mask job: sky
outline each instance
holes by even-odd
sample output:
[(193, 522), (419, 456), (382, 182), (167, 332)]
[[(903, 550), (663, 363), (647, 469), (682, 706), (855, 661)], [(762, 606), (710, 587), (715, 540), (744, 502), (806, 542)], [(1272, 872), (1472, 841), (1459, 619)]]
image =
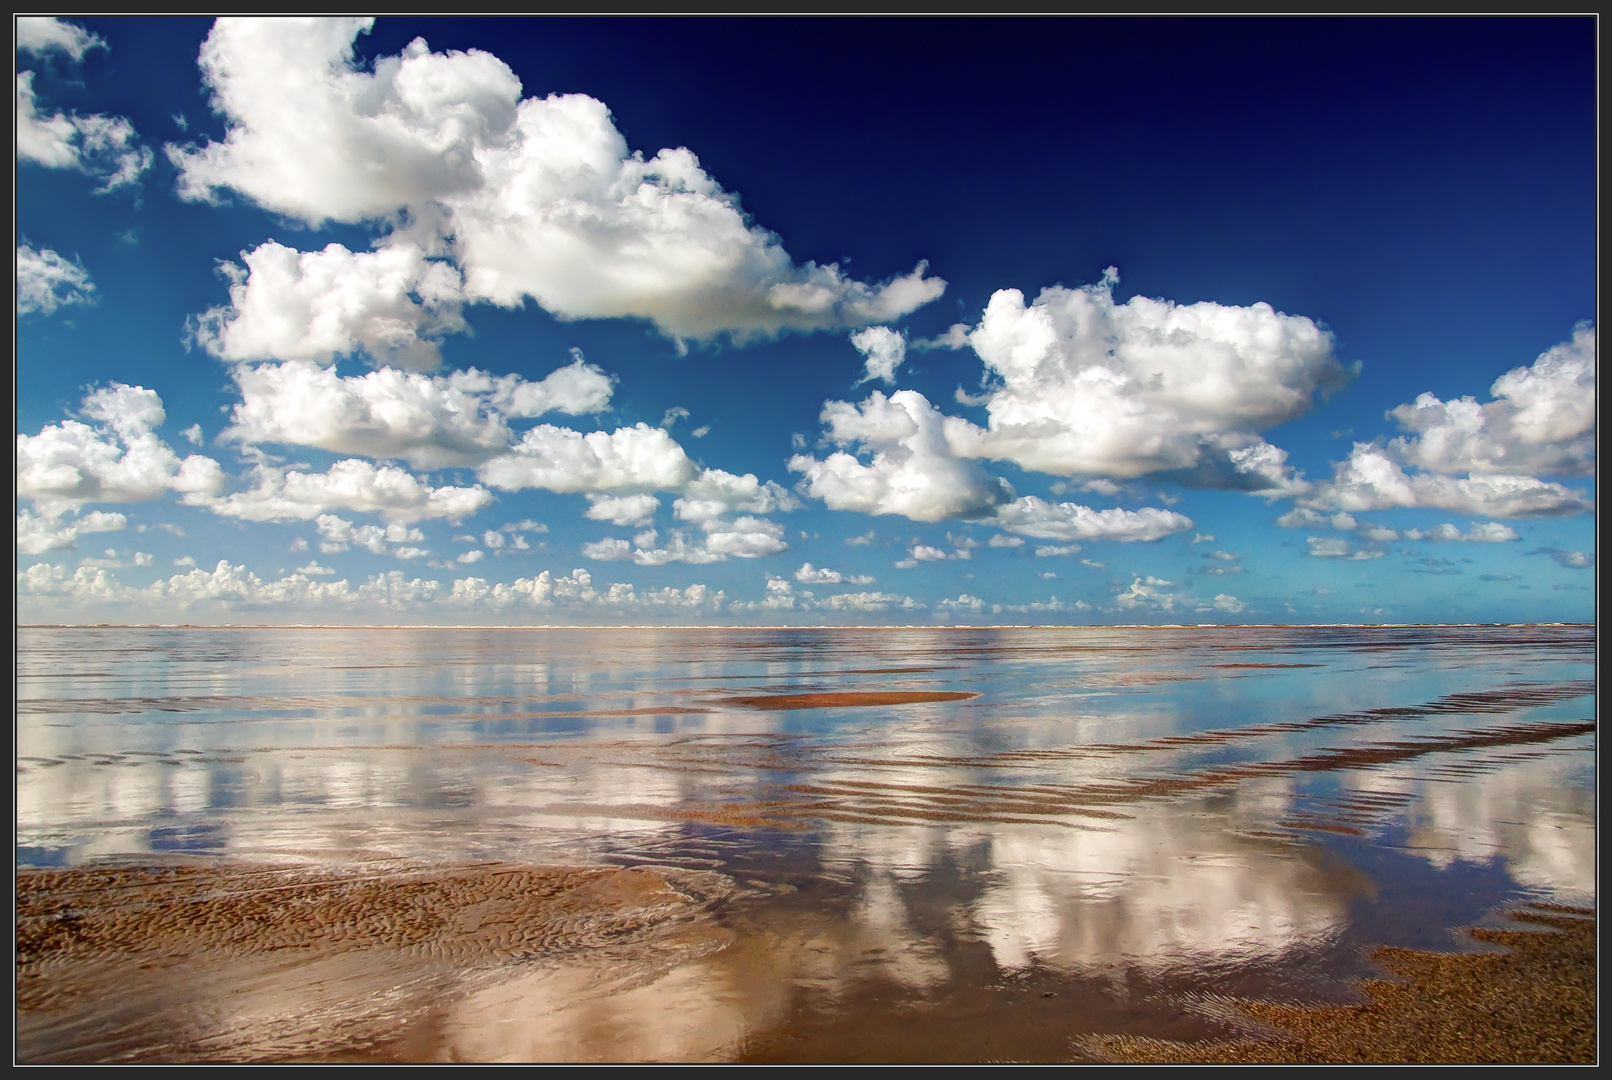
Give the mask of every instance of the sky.
[(17, 602), (22, 623), (704, 624), (708, 625), (1593, 622), (1595, 418), (1595, 23), (1558, 19), (15, 19)]

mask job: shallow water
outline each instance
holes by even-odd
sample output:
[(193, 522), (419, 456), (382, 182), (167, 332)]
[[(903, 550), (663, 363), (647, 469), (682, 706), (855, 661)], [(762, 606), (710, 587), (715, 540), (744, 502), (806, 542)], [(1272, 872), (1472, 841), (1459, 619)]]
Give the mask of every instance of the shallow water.
[(27, 629), (18, 634), (17, 845), (22, 867), (223, 858), (233, 862), (647, 864), (723, 872), (742, 887), (701, 948), (672, 950), (661, 964), (581, 958), (508, 969), (403, 1009), (391, 1036), (282, 1053), (485, 1059), (1046, 1060), (1081, 1056), (1084, 1037), (1119, 1031), (1195, 1039), (1226, 1030), (1224, 995), (1346, 1000), (1377, 944), (1465, 948), (1455, 931), (1521, 902), (1594, 903), (1594, 629), (1585, 627), (898, 629)]

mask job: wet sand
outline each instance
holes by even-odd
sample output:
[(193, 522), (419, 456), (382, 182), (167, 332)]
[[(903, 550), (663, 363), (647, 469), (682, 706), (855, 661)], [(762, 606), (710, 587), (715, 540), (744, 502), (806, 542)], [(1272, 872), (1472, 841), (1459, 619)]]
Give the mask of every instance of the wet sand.
[[(821, 939), (791, 943), (749, 921), (722, 920), (718, 913), (745, 888), (722, 874), (657, 867), (417, 867), (383, 863), (342, 867), (206, 865), (83, 868), (18, 872), (17, 971), (18, 1059), (25, 1062), (684, 1060), (969, 1060), (971, 1053), (947, 1032), (979, 1029), (966, 1045), (1014, 1058), (1189, 1063), (1374, 1062), (1590, 1062), (1594, 1054), (1594, 920), (1590, 909), (1512, 912), (1512, 918), (1547, 929), (1471, 931), (1502, 951), (1454, 954), (1383, 948), (1375, 958), (1396, 980), (1364, 983), (1365, 1004), (1313, 1007), (1197, 995), (1178, 1041), (1127, 1034), (1045, 1038), (1072, 1025), (1085, 1006), (1068, 988), (995, 986), (990, 1005), (958, 999), (956, 1018), (927, 1007), (847, 1028), (802, 1014), (773, 970), (777, 951), (821, 950)], [(725, 990), (744, 1007), (710, 1007), (712, 961), (745, 975)], [(1125, 1012), (1094, 1000), (1093, 1025), (1114, 1032)]]
[(893, 691), (889, 692), (827, 692), (792, 694), (775, 694), (729, 697), (723, 699), (723, 704), (736, 705), (765, 710), (785, 710), (881, 706), (967, 700), (982, 696), (976, 692), (929, 692)]
[(1510, 913), (1510, 918), (1550, 930), (1471, 930), (1476, 940), (1505, 947), (1499, 953), (1453, 954), (1390, 948), (1379, 950), (1375, 959), (1400, 981), (1370, 980), (1362, 988), (1368, 1000), (1359, 1005), (1306, 1008), (1270, 1002), (1238, 1001), (1226, 1005), (1266, 1031), (1262, 1038), (1187, 1043), (1123, 1036), (1092, 1040), (1091, 1051), (1110, 1060), (1137, 1063), (1593, 1063), (1595, 1059), (1595, 925), (1592, 908)]
[(651, 973), (728, 942), (708, 918), (714, 905), (735, 890), (732, 880), (721, 874), (657, 867), (399, 867), (382, 865), (345, 867), (193, 866), (22, 871), (17, 874), (17, 1057), (24, 1062), (348, 1059), (442, 1059), (417, 1019), (445, 1000), (466, 996), (504, 971), (587, 957), (598, 970), (636, 966)]

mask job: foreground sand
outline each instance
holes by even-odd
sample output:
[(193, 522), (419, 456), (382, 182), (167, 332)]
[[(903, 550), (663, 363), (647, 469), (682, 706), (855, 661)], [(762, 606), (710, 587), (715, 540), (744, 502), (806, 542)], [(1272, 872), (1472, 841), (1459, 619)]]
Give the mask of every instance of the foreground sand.
[[(1139, 1029), (1078, 1005), (1069, 988), (1017, 995), (981, 988), (998, 1003), (854, 1016), (814, 1037), (792, 988), (834, 939), (836, 922), (796, 935), (718, 916), (745, 890), (723, 874), (658, 867), (421, 867), (387, 861), (343, 867), (183, 865), (17, 873), (17, 1054), (23, 1062), (587, 1060), (920, 1059), (1001, 1043), (1011, 1060), (1031, 1050), (1036, 1040), (1009, 1033), (1037, 1015), (1039, 1028)], [(1594, 1054), (1594, 920), (1587, 909), (1514, 914), (1543, 929), (1472, 932), (1503, 950), (1459, 955), (1382, 949), (1378, 961), (1402, 981), (1370, 981), (1361, 1005), (1304, 1008), (1261, 1002), (1222, 1002), (1225, 1014), (1178, 1038), (1201, 1039), (1210, 1031), (1257, 1031), (1239, 1038), (1192, 1042), (1114, 1035), (1064, 1042), (1066, 1056), (1140, 1062), (1590, 1062)], [(962, 1044), (940, 1035), (973, 1030)], [(904, 1043), (899, 1023), (919, 1024)]]
[(1260, 1002), (1235, 1002), (1234, 1009), (1269, 1027), (1264, 1038), (1184, 1044), (1124, 1036), (1092, 1041), (1092, 1049), (1113, 1060), (1155, 1063), (1592, 1063), (1595, 1059), (1595, 925), (1592, 909), (1550, 909), (1556, 913), (1513, 912), (1511, 918), (1552, 928), (1554, 932), (1472, 929), (1474, 938), (1506, 947), (1498, 953), (1448, 954), (1389, 948), (1377, 952), (1378, 962), (1403, 981), (1372, 980), (1363, 987), (1369, 1000), (1362, 1005), (1307, 1008)]
[[(464, 1001), (514, 967), (585, 956), (596, 973), (652, 975), (727, 942), (709, 918), (711, 907), (734, 889), (731, 879), (715, 873), (662, 868), (476, 866), (428, 869), (383, 864), (340, 869), (258, 866), (76, 869), (17, 873), (17, 972), (18, 1058), (23, 1061), (295, 1060), (300, 1058), (441, 1059), (437, 1024), (418, 1022), (447, 1000)], [(472, 1055), (498, 1057), (497, 1048), (472, 1032)]]

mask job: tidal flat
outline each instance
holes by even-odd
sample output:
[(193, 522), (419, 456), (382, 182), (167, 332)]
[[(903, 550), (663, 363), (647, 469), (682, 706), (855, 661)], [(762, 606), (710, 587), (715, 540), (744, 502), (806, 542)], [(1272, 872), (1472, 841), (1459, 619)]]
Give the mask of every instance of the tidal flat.
[[(1461, 1034), (1378, 1041), (1388, 1059), (1417, 1047), (1435, 1060), (1581, 1060), (1593, 1041), (1595, 823), (1593, 626), (949, 628), (22, 628), (17, 643), (17, 1048), (19, 1061), (892, 1061), (1325, 1060), (1359, 1044), (1325, 1032), (1409, 1014), (1392, 989), (1421, 978), (1456, 1004), (1502, 993), (1514, 1015), (1503, 1048)], [(1589, 1019), (1552, 1030), (1535, 1016), (1585, 1007)], [(1521, 1013), (1512, 984), (1554, 987)]]

